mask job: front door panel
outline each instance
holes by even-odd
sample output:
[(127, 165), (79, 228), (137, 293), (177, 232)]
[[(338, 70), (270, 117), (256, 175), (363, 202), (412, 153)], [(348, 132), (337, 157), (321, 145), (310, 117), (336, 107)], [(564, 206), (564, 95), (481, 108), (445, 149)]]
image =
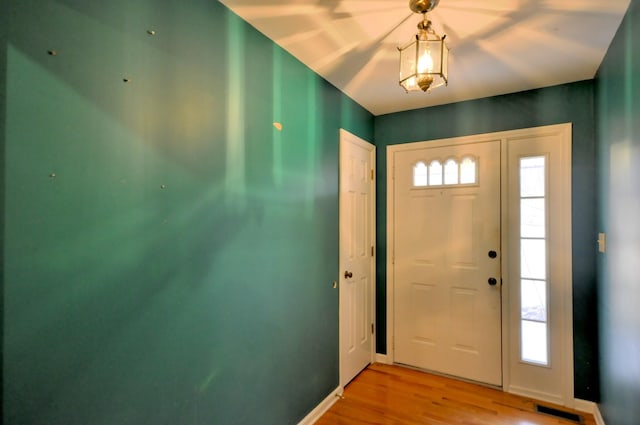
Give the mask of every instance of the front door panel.
[[(402, 151), (394, 153), (394, 304), (394, 358), (396, 362), (494, 385), (501, 385), (501, 296), (499, 255), (491, 257), (489, 251), (500, 252), (500, 141)], [(465, 159), (475, 162), (473, 182), (469, 183), (469, 170), (461, 167)], [(417, 174), (423, 165), (429, 167), (428, 179), (423, 179)], [(457, 177), (451, 173), (457, 163)], [(438, 176), (438, 165), (443, 168)]]

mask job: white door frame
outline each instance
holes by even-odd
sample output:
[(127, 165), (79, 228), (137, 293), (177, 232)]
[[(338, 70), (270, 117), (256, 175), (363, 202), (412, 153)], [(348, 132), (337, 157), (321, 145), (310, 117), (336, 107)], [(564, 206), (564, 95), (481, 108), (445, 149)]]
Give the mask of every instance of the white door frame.
[[(386, 282), (387, 296), (387, 363), (394, 363), (394, 227), (394, 154), (399, 151), (501, 140), (501, 183), (502, 233), (501, 237), (502, 267), (502, 280), (508, 277), (508, 263), (519, 259), (518, 253), (509, 256), (507, 240), (508, 233), (506, 208), (508, 204), (506, 199), (507, 175), (507, 151), (510, 140), (518, 140), (531, 137), (556, 135), (569, 143), (564, 143), (567, 166), (564, 183), (570, 186), (571, 164), (571, 123), (540, 127), (435, 140), (387, 146), (387, 278)], [(565, 243), (562, 261), (563, 277), (563, 296), (564, 315), (561, 326), (566, 337), (564, 341), (562, 363), (564, 387), (562, 404), (568, 407), (574, 407), (576, 403), (574, 397), (573, 347), (572, 276), (571, 245), (571, 210), (570, 195), (564, 201), (569, 205), (563, 216), (565, 232), (563, 238)], [(512, 362), (509, 351), (510, 336), (514, 332), (513, 327), (519, 325), (510, 323), (504, 319), (509, 317), (509, 282), (504, 281), (502, 288), (502, 370), (504, 391), (515, 392), (511, 387), (509, 370)]]
[[(371, 265), (370, 294), (368, 307), (371, 314), (372, 328), (370, 354), (370, 363), (374, 363), (376, 355), (375, 351), (376, 337), (377, 333), (375, 328), (376, 312), (375, 304), (376, 290), (376, 251), (375, 247), (376, 237), (376, 216), (375, 212), (376, 200), (376, 171), (376, 146), (343, 129), (339, 130), (339, 143), (340, 157), (339, 172), (342, 168), (342, 164), (343, 158), (342, 154), (345, 143), (353, 143), (370, 151), (371, 177), (370, 183), (371, 187), (370, 207), (372, 212), (370, 227), (370, 238), (372, 245)], [(343, 319), (340, 313), (342, 311), (341, 298), (339, 295), (339, 391), (341, 394), (346, 384), (343, 374), (343, 354), (342, 343)], [(340, 289), (345, 279), (345, 266), (342, 262), (342, 253), (344, 248), (342, 245), (342, 239), (340, 236), (339, 241), (339, 268), (338, 272)], [(340, 226), (342, 226), (342, 185), (339, 184), (340, 204), (339, 208)], [(342, 227), (339, 232), (343, 232)]]

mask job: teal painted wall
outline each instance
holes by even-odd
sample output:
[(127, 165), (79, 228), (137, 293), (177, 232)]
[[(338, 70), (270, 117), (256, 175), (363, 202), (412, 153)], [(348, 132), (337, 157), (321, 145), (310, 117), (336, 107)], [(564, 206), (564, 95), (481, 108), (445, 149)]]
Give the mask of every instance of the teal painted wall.
[[(596, 173), (594, 114), (594, 81), (585, 81), (560, 86), (380, 116), (375, 118), (375, 139), (377, 147), (377, 178), (379, 182), (386, 181), (386, 146), (395, 144), (501, 131), (570, 122), (573, 123), (572, 168), (573, 274), (575, 396), (581, 399), (597, 400), (599, 392), (598, 374), (597, 323), (596, 246), (594, 242), (596, 238)], [(379, 184), (377, 192), (377, 306), (378, 352), (386, 352), (386, 236), (386, 187)]]
[[(215, 1), (143, 0), (11, 0), (3, 2), (3, 39), (2, 117), (3, 186), (3, 423), (28, 425), (199, 424), (295, 424), (338, 385), (338, 294), (331, 285), (338, 277), (338, 139), (340, 126), (371, 141), (374, 117)], [(274, 120), (283, 123), (282, 132), (273, 127)]]
[[(4, 363), (4, 274), (4, 259), (5, 221), (4, 217), (5, 205), (5, 151), (6, 95), (6, 62), (8, 23), (9, 23), (7, 2), (0, 1), (0, 306), (2, 306), (2, 314), (0, 314), (0, 362)], [(4, 383), (4, 368), (0, 368), (0, 383)]]
[(640, 199), (640, 54), (640, 1), (632, 0), (630, 7), (605, 58), (596, 78), (597, 96), (597, 109), (599, 184), (599, 229), (607, 233), (607, 252), (598, 256), (599, 271), (601, 364), (602, 398), (600, 409), (607, 425), (637, 425), (640, 417)]

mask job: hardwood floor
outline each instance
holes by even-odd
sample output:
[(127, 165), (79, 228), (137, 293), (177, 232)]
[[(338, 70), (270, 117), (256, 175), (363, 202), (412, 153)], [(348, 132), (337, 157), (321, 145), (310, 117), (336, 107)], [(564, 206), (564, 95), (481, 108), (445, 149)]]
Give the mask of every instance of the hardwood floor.
[[(347, 386), (342, 399), (338, 400), (327, 413), (320, 418), (316, 425), (366, 424), (397, 425), (405, 424), (452, 425), (568, 425), (577, 423), (535, 412), (534, 400), (509, 394), (497, 390), (396, 366), (374, 364), (365, 370)], [(580, 415), (583, 425), (595, 425), (594, 416), (579, 412), (570, 411)], [(567, 411), (567, 409), (545, 403), (540, 404)]]

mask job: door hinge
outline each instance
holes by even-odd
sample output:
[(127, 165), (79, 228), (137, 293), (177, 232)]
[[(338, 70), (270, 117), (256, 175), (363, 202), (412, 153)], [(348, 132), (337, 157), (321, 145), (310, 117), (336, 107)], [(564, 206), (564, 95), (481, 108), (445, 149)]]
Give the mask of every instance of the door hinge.
[(374, 178), (374, 171), (375, 170), (371, 169), (371, 179), (373, 182)]
[(371, 246), (371, 257), (374, 257), (374, 246)]
[(374, 325), (372, 322), (371, 327), (371, 333), (373, 336), (374, 332)]

